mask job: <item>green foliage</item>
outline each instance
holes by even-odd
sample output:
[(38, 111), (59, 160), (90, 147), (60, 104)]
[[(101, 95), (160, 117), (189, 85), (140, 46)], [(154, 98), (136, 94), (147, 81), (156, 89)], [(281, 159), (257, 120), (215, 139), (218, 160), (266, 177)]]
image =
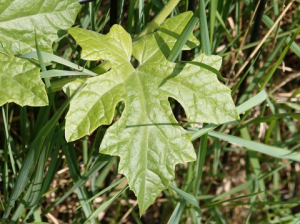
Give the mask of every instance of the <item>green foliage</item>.
[(74, 21), (81, 6), (74, 0), (32, 0), (28, 1), (18, 0), (7, 0), (1, 1), (0, 10), (0, 30), (1, 40), (0, 51), (12, 55), (18, 55), (35, 50), (35, 33), (41, 50), (41, 51), (52, 52), (52, 42), (57, 39), (57, 34), (58, 30), (66, 29), (73, 25)]
[(0, 43), (0, 58), (0, 105), (10, 102), (15, 102), (22, 106), (26, 105), (35, 106), (43, 106), (48, 104), (47, 94), (43, 85), (39, 77), (39, 68), (33, 64), (26, 60), (15, 58), (14, 55), (19, 55), (30, 51), (35, 50), (35, 39), (36, 39), (42, 51), (52, 52), (52, 42), (57, 39), (57, 32), (62, 29), (66, 29), (73, 25), (76, 16), (81, 6), (74, 0), (67, 0), (63, 1), (59, 0), (32, 0), (30, 1), (16, 0), (1, 1), (0, 10), (0, 34), (1, 38)]
[(48, 104), (48, 98), (45, 89), (44, 84), (41, 80), (39, 76), (39, 71), (40, 69), (27, 60), (14, 57), (15, 56), (7, 56), (0, 53), (0, 106), (8, 102), (14, 102), (22, 106), (26, 105), (35, 106), (44, 106)]
[[(299, 88), (295, 83), (299, 82), (299, 47), (295, 40), (300, 34), (298, 6), (295, 2), (268, 1), (265, 9), (248, 0), (236, 1), (228, 0), (210, 1), (170, 0), (108, 1), (96, 0), (80, 6), (75, 0), (0, 0), (0, 103), (2, 115), (0, 119), (0, 208), (1, 224), (12, 223), (39, 223), (50, 222), (50, 212), (59, 222), (90, 223), (217, 223), (297, 223), (299, 219), (297, 186), (300, 139), (299, 130)], [(76, 40), (71, 39), (66, 30), (73, 25), (84, 29), (72, 28), (68, 31)], [(232, 90), (219, 83), (218, 78), (228, 85)], [(68, 100), (63, 92), (56, 92), (63, 89), (68, 94)], [(239, 106), (235, 109), (231, 96)], [(133, 190), (138, 199), (129, 191), (129, 187)], [(185, 110), (177, 110), (180, 103)], [(194, 123), (204, 123), (201, 128)], [(151, 203), (155, 204), (144, 212)], [(262, 5), (266, 1), (256, 1)], [(65, 114), (70, 104), (69, 113)]]
[[(220, 83), (215, 74), (204, 68), (190, 64), (178, 64), (169, 62), (166, 58), (188, 21), (192, 17), (192, 13), (188, 12), (167, 20), (160, 26), (157, 32), (148, 35), (132, 44), (130, 35), (119, 25), (113, 26), (107, 36), (77, 28), (68, 29), (70, 33), (82, 48), (82, 58), (88, 60), (106, 60), (111, 64), (111, 70), (102, 75), (85, 80), (86, 86), (71, 103), (69, 112), (66, 117), (66, 140), (72, 141), (89, 134), (99, 126), (111, 123), (114, 116), (114, 109), (119, 101), (125, 101), (125, 109), (120, 120), (110, 127), (107, 131), (100, 147), (100, 152), (108, 155), (120, 156), (119, 171), (128, 178), (130, 188), (134, 191), (138, 199), (141, 214), (150, 206), (161, 191), (167, 187), (170, 179), (174, 177), (174, 166), (179, 163), (184, 163), (195, 160), (196, 156), (190, 140), (190, 135), (176, 122), (167, 98), (172, 97), (181, 103), (190, 121), (219, 124), (240, 119), (239, 118), (230, 95), (230, 89)], [(209, 56), (202, 54), (193, 60), (203, 63), (216, 69), (220, 68), (221, 58), (217, 56)], [(63, 87), (66, 93), (72, 93), (83, 80), (78, 80)], [(184, 49), (191, 49), (199, 43), (191, 34)], [(139, 66), (135, 69), (130, 62), (132, 54), (139, 62)]]

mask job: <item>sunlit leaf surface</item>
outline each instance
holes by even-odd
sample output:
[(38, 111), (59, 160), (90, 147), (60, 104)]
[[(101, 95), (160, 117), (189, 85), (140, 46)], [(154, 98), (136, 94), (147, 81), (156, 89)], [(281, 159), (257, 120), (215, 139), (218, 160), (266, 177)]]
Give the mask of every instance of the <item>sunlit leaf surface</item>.
[(18, 55), (35, 50), (35, 33), (41, 51), (52, 52), (52, 42), (57, 39), (57, 32), (63, 29), (67, 29), (72, 26), (81, 7), (79, 3), (75, 0), (1, 0), (0, 7), (0, 51), (10, 55)]
[(0, 53), (0, 106), (8, 102), (15, 102), (22, 106), (26, 105), (35, 106), (43, 106), (48, 104), (48, 100), (44, 84), (41, 80), (39, 76), (39, 69), (29, 61), (11, 56), (6, 56)]
[[(133, 44), (130, 36), (122, 27), (117, 25), (113, 26), (107, 36), (77, 28), (68, 29), (70, 33), (82, 48), (82, 58), (88, 60), (101, 60), (109, 61), (112, 67), (106, 74), (84, 80), (79, 80), (64, 86), (65, 92), (71, 94), (83, 81), (87, 83), (84, 89), (72, 100), (66, 122), (66, 140), (72, 141), (90, 133), (95, 130), (98, 126), (112, 123), (115, 107), (119, 101), (125, 101), (125, 109), (120, 119), (108, 129), (100, 147), (100, 153), (118, 156), (120, 157), (119, 172), (125, 175), (128, 179), (130, 187), (137, 197), (141, 214), (151, 205), (160, 192), (168, 186), (169, 180), (174, 177), (174, 168), (176, 164), (195, 160), (196, 156), (190, 140), (190, 135), (176, 122), (168, 101), (169, 97), (175, 98), (184, 108), (189, 120), (194, 121), (218, 124), (239, 119), (228, 88), (219, 82), (215, 74), (203, 68), (190, 64), (178, 64), (169, 62), (166, 58), (192, 14), (188, 12), (167, 20), (161, 25), (158, 31), (143, 38)], [(217, 69), (221, 67), (221, 58), (217, 56), (208, 56), (203, 54), (193, 60), (204, 63)], [(184, 49), (190, 49), (199, 44), (195, 37), (191, 35)], [(130, 62), (132, 54), (139, 62), (139, 66), (135, 69)]]
[(20, 105), (43, 106), (48, 104), (47, 95), (43, 83), (39, 77), (39, 68), (26, 60), (14, 58), (14, 55), (18, 55), (35, 50), (35, 38), (41, 51), (52, 52), (52, 45), (54, 40), (57, 39), (59, 30), (66, 29), (72, 26), (79, 10), (81, 6), (76, 0), (1, 0), (0, 3), (0, 90), (0, 105), (9, 102), (14, 102)]

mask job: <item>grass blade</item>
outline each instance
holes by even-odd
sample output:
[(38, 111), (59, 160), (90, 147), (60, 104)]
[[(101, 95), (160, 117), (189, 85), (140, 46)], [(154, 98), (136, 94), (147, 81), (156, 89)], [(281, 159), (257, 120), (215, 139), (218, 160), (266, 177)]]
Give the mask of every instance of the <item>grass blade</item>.
[[(5, 151), (7, 155), (7, 148), (8, 150), (10, 161), (14, 175), (16, 175), (15, 161), (13, 157), (10, 141), (10, 137), (8, 129), (8, 122), (7, 118), (8, 113), (5, 112), (4, 106), (1, 107), (2, 111), (2, 114), (4, 126), (5, 136)], [(6, 164), (5, 165), (7, 171), (7, 160), (8, 162), (7, 158), (5, 161)], [(8, 111), (8, 104), (6, 104), (6, 111)], [(5, 171), (5, 176), (8, 177), (7, 173)]]
[(168, 222), (168, 224), (176, 224), (180, 223), (180, 219), (186, 203), (186, 199), (185, 201), (183, 198), (181, 198), (175, 208)]
[(243, 139), (238, 137), (232, 136), (225, 134), (212, 131), (210, 133), (209, 131), (209, 136), (219, 138), (232, 143), (240, 145), (255, 151), (278, 158), (283, 159), (289, 159), (295, 161), (300, 161), (300, 153), (296, 152), (292, 152), (288, 150), (276, 147), (275, 146), (271, 146), (256, 142)]
[(93, 197), (84, 202), (83, 204), (77, 207), (77, 209), (78, 209), (87, 203), (91, 202), (93, 200), (106, 192), (111, 189), (125, 180), (126, 180), (126, 177), (124, 177), (114, 183), (110, 184), (109, 186), (93, 196)]
[(197, 155), (197, 159), (196, 172), (195, 170), (196, 174), (194, 189), (195, 195), (196, 198), (198, 195), (198, 190), (199, 192), (201, 177), (202, 179), (203, 168), (206, 156), (207, 144), (208, 135), (206, 134), (201, 138), (199, 147)]
[(180, 54), (183, 47), (188, 39), (189, 36), (193, 30), (198, 21), (198, 19), (194, 14), (191, 18), (186, 26), (183, 30), (181, 34), (180, 35), (177, 40), (168, 57), (168, 60), (172, 62), (174, 62), (178, 56)]
[(120, 190), (120, 191), (107, 201), (100, 206), (86, 221), (85, 223), (86, 223), (90, 220), (96, 217), (99, 213), (103, 211), (115, 200), (124, 192), (129, 188), (129, 186), (125, 186), (124, 188)]
[[(73, 143), (68, 143), (68, 146), (63, 146), (63, 152), (65, 155), (66, 159), (70, 172), (72, 178), (74, 183), (81, 179), (80, 172), (78, 164), (74, 150)], [(82, 204), (87, 200), (88, 196), (85, 188), (83, 184), (76, 189), (77, 194), (80, 204)], [(83, 211), (86, 217), (90, 217), (93, 212), (93, 209), (91, 204), (90, 203), (86, 203), (83, 207)], [(93, 218), (92, 223), (97, 223), (95, 222), (96, 220), (94, 219)]]
[(216, 1), (210, 1), (210, 45), (212, 48), (213, 44), (214, 31), (216, 16), (217, 8), (218, 4), (218, 0), (214, 0)]
[(216, 201), (220, 199), (238, 192), (241, 191), (251, 185), (256, 179), (261, 180), (262, 180), (269, 177), (275, 173), (273, 172), (277, 172), (284, 168), (292, 163), (291, 161), (284, 164), (279, 167), (275, 168), (275, 169), (270, 171), (266, 173), (261, 175), (261, 176), (257, 178), (258, 177), (253, 177), (249, 180), (244, 183), (237, 186), (233, 188), (228, 191), (221, 194), (215, 197), (212, 201)]
[(136, 41), (142, 38), (142, 37), (151, 33), (163, 22), (176, 6), (178, 4), (179, 0), (170, 0), (159, 13), (144, 29), (134, 40), (135, 41)]
[[(112, 157), (104, 155), (99, 155), (99, 156), (90, 170), (77, 181), (64, 195), (48, 207), (43, 211), (42, 216), (48, 213), (52, 208), (60, 203), (64, 200), (75, 190), (86, 182), (92, 175), (98, 171), (110, 161)], [(47, 194), (46, 192), (44, 195)]]
[(266, 91), (263, 90), (256, 95), (247, 101), (245, 102), (241, 105), (237, 107), (237, 110), (239, 114), (241, 114), (251, 109), (257, 105), (261, 103), (266, 100), (268, 96), (266, 92)]
[(4, 213), (1, 224), (4, 224), (8, 217), (12, 208), (14, 207), (15, 202), (24, 190), (28, 183), (37, 163), (38, 157), (45, 141), (50, 132), (54, 127), (57, 123), (62, 114), (68, 106), (70, 102), (77, 93), (77, 92), (83, 88), (84, 84), (82, 84), (74, 94), (64, 102), (64, 103), (52, 118), (47, 123), (40, 131), (35, 139), (31, 145), (27, 155), (24, 160), (21, 169), (17, 178), (15, 186), (12, 192), (10, 197), (8, 206)]
[(183, 191), (171, 184), (169, 184), (170, 189), (171, 188), (175, 191), (184, 199), (189, 203), (196, 207), (200, 209), (199, 204), (198, 206), (198, 202), (196, 198), (190, 194), (189, 194), (184, 191)]
[(258, 123), (269, 122), (277, 120), (281, 118), (287, 117), (288, 116), (295, 119), (300, 120), (300, 113), (284, 113), (280, 114), (275, 114), (268, 116), (260, 118), (257, 118), (250, 121), (246, 123), (239, 128), (241, 128), (245, 127), (251, 124)]
[(260, 90), (264, 89), (273, 75), (275, 71), (284, 58), (291, 46), (291, 45), (300, 32), (300, 26), (298, 26), (297, 30), (295, 32), (291, 38), (290, 38), (289, 42), (282, 53), (281, 52), (280, 56), (276, 62), (274, 66), (272, 66), (272, 68), (268, 73), (266, 76), (266, 77), (260, 88)]
[[(65, 59), (49, 53), (45, 52), (41, 52), (42, 57), (45, 59), (50, 60), (74, 69), (91, 75), (92, 76), (97, 76), (97, 74), (91, 71), (69, 61)], [(18, 57), (26, 59), (31, 59), (38, 58), (37, 53), (36, 51), (32, 52), (29, 52), (24, 54)]]
[(209, 39), (210, 41), (208, 30), (206, 15), (205, 6), (205, 2), (204, 0), (200, 0), (199, 3), (199, 14), (200, 30), (201, 44), (203, 52), (208, 55), (211, 55), (211, 51), (210, 44)]
[[(40, 77), (43, 78), (57, 77), (68, 76), (82, 76), (80, 75), (87, 76), (91, 76), (91, 74), (83, 72), (71, 71), (59, 70), (51, 69), (53, 70), (44, 71), (40, 73)], [(94, 74), (93, 76), (95, 76)]]
[(237, 200), (250, 197), (257, 195), (262, 192), (257, 192), (255, 193), (249, 194), (237, 197), (224, 200), (214, 202), (210, 204), (203, 206), (203, 208), (205, 208), (215, 206), (221, 204), (225, 202), (228, 202)]

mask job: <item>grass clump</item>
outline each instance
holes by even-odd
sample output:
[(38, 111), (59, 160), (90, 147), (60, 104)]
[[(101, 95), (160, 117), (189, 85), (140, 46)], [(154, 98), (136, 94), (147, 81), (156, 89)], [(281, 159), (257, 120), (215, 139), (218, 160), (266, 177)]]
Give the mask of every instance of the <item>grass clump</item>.
[[(184, 111), (176, 100), (169, 99), (175, 117), (192, 136), (193, 143), (197, 156), (197, 160), (188, 164), (180, 164), (176, 166), (176, 178), (171, 181), (168, 189), (164, 190), (146, 212), (140, 216), (135, 195), (128, 188), (127, 179), (118, 173), (118, 158), (98, 153), (99, 147), (108, 126), (101, 126), (89, 136), (84, 137), (72, 143), (67, 143), (64, 137), (65, 121), (65, 114), (71, 98), (67, 99), (61, 90), (63, 86), (76, 78), (64, 76), (59, 70), (80, 71), (80, 78), (101, 74), (110, 69), (110, 63), (99, 61), (85, 61), (81, 59), (81, 49), (67, 32), (61, 32), (60, 38), (53, 44), (54, 56), (40, 51), (35, 57), (42, 69), (50, 101), (50, 106), (36, 108), (8, 103), (1, 107), (0, 130), (0, 213), (3, 218), (1, 223), (28, 223), (32, 222), (69, 223), (172, 223), (296, 223), (300, 220), (299, 189), (300, 108), (299, 104), (300, 90), (299, 59), (300, 55), (299, 38), (299, 5), (297, 1), (233, 1), (229, 0), (209, 1), (165, 1), (161, 0), (143, 1), (106, 1), (98, 0), (83, 4), (74, 25), (106, 35), (112, 25), (120, 23), (135, 41), (156, 29), (165, 19), (160, 12), (165, 4), (173, 4), (174, 9), (167, 13), (169, 18), (189, 10), (194, 11), (194, 15), (182, 33), (168, 56), (168, 60), (175, 62), (189, 61), (202, 53), (222, 56), (223, 62), (220, 72), (223, 78), (222, 82), (232, 89), (231, 93), (240, 115), (240, 122), (232, 122), (221, 125), (207, 124), (194, 127), (193, 122), (188, 122)], [(191, 31), (201, 43), (195, 49), (183, 52), (181, 51)], [(119, 120), (124, 109), (124, 103), (117, 104), (114, 121)], [(10, 203), (11, 198), (15, 198), (15, 204)]]

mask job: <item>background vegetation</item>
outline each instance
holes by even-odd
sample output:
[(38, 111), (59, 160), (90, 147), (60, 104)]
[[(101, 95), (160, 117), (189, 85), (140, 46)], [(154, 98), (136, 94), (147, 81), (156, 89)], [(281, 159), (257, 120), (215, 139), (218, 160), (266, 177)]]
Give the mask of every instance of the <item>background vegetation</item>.
[[(180, 54), (178, 60), (189, 61), (202, 52), (223, 56), (223, 64), (221, 73), (227, 86), (231, 88), (233, 98), (241, 115), (241, 123), (205, 127), (217, 129), (207, 135), (198, 128), (191, 128), (187, 122), (183, 109), (175, 100), (169, 99), (177, 120), (192, 134), (198, 160), (192, 163), (176, 165), (176, 177), (171, 183), (183, 191), (179, 194), (171, 189), (164, 190), (153, 205), (139, 218), (136, 197), (127, 187), (126, 179), (117, 173), (118, 158), (98, 154), (98, 149), (107, 126), (99, 127), (93, 134), (73, 143), (66, 143), (64, 139), (64, 116), (60, 117), (59, 124), (53, 133), (48, 133), (39, 162), (39, 166), (31, 180), (41, 186), (40, 193), (36, 197), (36, 204), (31, 204), (32, 198), (28, 193), (33, 189), (28, 189), (19, 198), (9, 217), (12, 223), (36, 222), (63, 223), (83, 223), (90, 217), (89, 223), (195, 223), (199, 222), (198, 209), (186, 201), (185, 192), (195, 196), (201, 209), (201, 223), (300, 223), (300, 178), (299, 173), (300, 124), (299, 119), (300, 75), (299, 18), (300, 2), (292, 1), (263, 0), (259, 1), (241, 0), (195, 1), (182, 0), (172, 12), (170, 17), (189, 10), (194, 11), (199, 19), (193, 32), (201, 43), (196, 49)], [(53, 125), (53, 109), (48, 107), (35, 108), (18, 106), (12, 103), (3, 106), (0, 121), (0, 213), (4, 212), (4, 208), (14, 186), (15, 177), (23, 163), (29, 148), (43, 126)], [(121, 24), (134, 38), (155, 17), (167, 2), (166, 0), (137, 1), (131, 0), (110, 1), (99, 0), (83, 4), (75, 25), (105, 34), (113, 24)], [(80, 49), (69, 35), (62, 31), (59, 38), (53, 45), (54, 54), (92, 70), (105, 68), (105, 65), (97, 66), (101, 63), (80, 60)], [(63, 107), (67, 97), (60, 91), (63, 84), (72, 78), (55, 77), (50, 80), (57, 109)], [(116, 109), (115, 121), (119, 119), (124, 106), (120, 103)], [(59, 63), (51, 63), (47, 68), (69, 69)], [(94, 200), (87, 200), (94, 196)]]

